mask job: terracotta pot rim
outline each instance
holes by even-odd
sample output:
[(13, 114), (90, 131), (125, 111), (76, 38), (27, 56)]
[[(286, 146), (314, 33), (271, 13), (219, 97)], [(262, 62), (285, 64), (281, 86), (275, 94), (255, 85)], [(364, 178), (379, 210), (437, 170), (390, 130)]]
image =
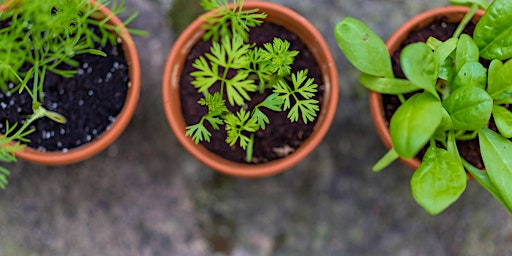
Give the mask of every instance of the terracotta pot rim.
[[(304, 40), (303, 34), (307, 34), (314, 42), (306, 44), (321, 66), (324, 81), (326, 85), (325, 101), (322, 107), (323, 111), (319, 117), (313, 133), (296, 151), (287, 157), (262, 164), (246, 164), (227, 160), (207, 150), (204, 146), (195, 144), (189, 137), (185, 137), (185, 124), (181, 114), (180, 98), (171, 92), (179, 90), (179, 79), (184, 61), (180, 56), (186, 55), (190, 49), (200, 38), (205, 31), (201, 28), (203, 22), (202, 17), (214, 13), (210, 11), (197, 19), (189, 25), (176, 41), (168, 56), (163, 76), (162, 88), (164, 109), (169, 123), (174, 134), (178, 140), (186, 150), (208, 167), (225, 174), (240, 177), (252, 178), (273, 175), (290, 168), (302, 160), (319, 144), (327, 132), (333, 119), (337, 107), (338, 91), (338, 81), (335, 63), (329, 48), (321, 35), (312, 24), (299, 14), (286, 7), (274, 3), (259, 1), (246, 1), (243, 6), (248, 9), (257, 8), (270, 15), (266, 21), (280, 24), (285, 19), (295, 22), (288, 29), (295, 33)], [(279, 17), (272, 16), (271, 13), (280, 13)], [(324, 63), (319, 63), (318, 58), (325, 59)], [(307, 32), (297, 33), (298, 28)], [(176, 111), (179, 117), (172, 113)]]
[[(99, 11), (106, 16), (111, 16), (109, 23), (118, 26), (122, 26), (123, 42), (122, 46), (124, 50), (126, 59), (128, 63), (130, 80), (129, 87), (123, 108), (112, 125), (99, 136), (92, 141), (88, 143), (65, 152), (61, 151), (49, 151), (45, 152), (39, 151), (33, 148), (27, 147), (22, 151), (16, 152), (16, 156), (24, 160), (38, 164), (49, 165), (67, 165), (85, 160), (102, 151), (115, 141), (124, 130), (130, 121), (136, 108), (138, 102), (140, 91), (140, 68), (138, 54), (133, 39), (124, 26), (121, 20), (116, 16), (106, 7), (102, 6)], [(91, 4), (98, 4), (95, 0), (91, 0)]]
[[(401, 43), (408, 35), (412, 31), (428, 24), (438, 17), (449, 16), (455, 16), (459, 21), (469, 11), (470, 7), (458, 6), (447, 6), (431, 9), (417, 15), (406, 22), (395, 31), (385, 43), (391, 55), (397, 49)], [(391, 149), (392, 145), (388, 127), (384, 115), (384, 111), (382, 105), (382, 98), (381, 94), (370, 90), (369, 98), (371, 114), (377, 131), (381, 139), (387, 148)], [(414, 170), (418, 168), (421, 164), (421, 160), (415, 158), (409, 159), (399, 158), (403, 163)], [(478, 19), (484, 14), (484, 11), (478, 10), (473, 20)]]

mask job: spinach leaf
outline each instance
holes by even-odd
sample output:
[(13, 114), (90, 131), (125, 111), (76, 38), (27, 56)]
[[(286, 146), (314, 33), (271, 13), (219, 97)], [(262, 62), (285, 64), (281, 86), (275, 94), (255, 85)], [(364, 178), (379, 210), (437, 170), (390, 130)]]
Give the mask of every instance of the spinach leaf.
[(470, 36), (466, 34), (462, 34), (459, 39), (458, 41), (456, 53), (456, 72), (459, 72), (464, 65), (464, 64), (472, 62), (479, 62), (479, 52), (480, 54), (478, 47), (474, 41)]
[(504, 60), (512, 57), (512, 47), (509, 46), (512, 44), (512, 1), (508, 0), (494, 0), (487, 9), (485, 14), (479, 21), (474, 31), (474, 39), (480, 50), (483, 58), (490, 60), (495, 59)]
[(487, 172), (485, 171), (480, 170), (472, 165), (468, 162), (466, 160), (462, 159), (463, 165), (465, 168), (477, 182), (483, 186), (490, 193), (503, 205), (508, 209), (508, 211), (512, 213), (512, 205), (507, 205), (507, 204), (503, 198), (503, 197), (497, 189), (492, 181), (491, 181), (489, 176)]
[(503, 106), (495, 105), (494, 104), (492, 114), (494, 118), (497, 127), (501, 135), (505, 137), (506, 138), (512, 138), (512, 112)]
[(399, 158), (399, 157), (398, 153), (393, 149), (395, 148), (392, 148), (382, 157), (377, 162), (372, 168), (372, 169), (374, 172), (378, 172), (388, 166), (397, 159)]
[(467, 179), (466, 174), (462, 165), (451, 153), (444, 149), (438, 148), (432, 143), (425, 155), (419, 168), (414, 173), (411, 179), (411, 188), (412, 194), (417, 203), (424, 207), (426, 211), (433, 215), (437, 214), (441, 212), (457, 200), (466, 188)]
[(462, 66), (460, 70), (457, 74), (454, 80), (452, 89), (455, 90), (463, 86), (475, 86), (480, 88), (485, 89), (487, 82), (487, 70), (481, 63), (477, 62), (468, 62)]
[(454, 129), (463, 130), (477, 130), (486, 125), (491, 115), (493, 104), (492, 98), (483, 89), (473, 86), (465, 86), (456, 90), (447, 98), (443, 101), (442, 105), (449, 113), (452, 119)]
[(352, 17), (346, 17), (334, 27), (334, 32), (337, 43), (347, 58), (356, 68), (365, 73), (380, 77), (394, 78), (394, 74), (392, 68), (390, 56), (385, 44), (377, 35), (362, 22)]
[(432, 94), (433, 96), (438, 97), (435, 87), (438, 76), (438, 69), (440, 65), (436, 61), (433, 51), (424, 43), (414, 43), (406, 46), (402, 51), (400, 58), (401, 65), (404, 73), (409, 80), (426, 91)]
[(403, 94), (419, 90), (421, 89), (413, 83), (408, 80), (404, 79), (395, 78), (379, 77), (364, 73), (361, 73), (360, 78), (360, 83), (366, 87), (367, 89), (375, 91), (384, 94)]
[(487, 128), (484, 128), (478, 131), (479, 143), (484, 164), (490, 179), (502, 196), (507, 206), (508, 205), (512, 205), (512, 187), (509, 182), (512, 180), (512, 142)]
[(408, 158), (413, 158), (429, 140), (436, 130), (441, 122), (442, 116), (442, 107), (441, 102), (429, 93), (423, 92), (414, 95), (401, 105), (397, 110), (393, 116), (390, 123), (390, 132), (391, 140), (395, 150), (401, 157)]
[[(496, 59), (492, 61), (491, 60), (488, 71), (488, 77), (487, 92), (492, 96), (493, 96), (493, 92), (497, 91), (499, 88), (498, 89), (499, 82), (497, 81), (495, 83), (495, 80), (500, 80), (499, 79), (498, 77), (502, 74), (499, 73), (504, 64), (503, 63), (502, 61)], [(493, 99), (495, 99), (494, 96)]]
[(490, 68), (489, 79), (493, 82), (488, 86), (487, 90), (493, 99), (497, 99), (501, 97), (502, 94), (507, 92), (512, 89), (512, 83), (509, 81), (512, 81), (512, 61), (508, 61), (503, 64), (499, 64), (498, 61), (493, 61)]
[(454, 38), (451, 38), (444, 42), (436, 42), (437, 39), (430, 37), (428, 41), (430, 41), (431, 47), (436, 44), (440, 44), (436, 47), (434, 47), (434, 57), (437, 65), (439, 65), (438, 70), (438, 77), (449, 82), (451, 81), (454, 73), (453, 66), (453, 58), (451, 57), (452, 53), (456, 50), (458, 39)]

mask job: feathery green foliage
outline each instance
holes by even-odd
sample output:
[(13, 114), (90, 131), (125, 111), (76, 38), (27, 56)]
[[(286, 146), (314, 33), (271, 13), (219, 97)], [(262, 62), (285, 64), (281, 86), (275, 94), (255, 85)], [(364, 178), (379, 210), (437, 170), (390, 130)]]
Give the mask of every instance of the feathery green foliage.
[[(246, 151), (246, 161), (251, 162), (254, 142), (254, 133), (264, 129), (271, 122), (263, 109), (279, 112), (288, 110), (288, 118), (292, 123), (301, 120), (305, 123), (314, 121), (319, 110), (318, 101), (313, 98), (317, 92), (318, 85), (314, 83), (314, 79), (307, 77), (308, 70), (302, 70), (293, 75), (290, 68), (299, 52), (291, 49), (288, 41), (276, 38), (260, 47), (247, 43), (250, 28), (261, 24), (267, 15), (256, 10), (243, 10), (243, 0), (234, 1), (233, 8), (229, 8), (227, 0), (203, 0), (201, 3), (206, 10), (218, 10), (212, 16), (206, 17), (206, 31), (203, 40), (213, 40), (210, 52), (194, 60), (193, 67), (197, 69), (189, 74), (195, 78), (192, 84), (204, 97), (197, 103), (208, 107), (208, 113), (202, 117), (198, 123), (187, 127), (186, 135), (191, 137), (197, 143), (203, 141), (210, 142), (212, 134), (205, 126), (205, 121), (215, 130), (220, 130), (223, 124), (227, 134), (226, 143), (232, 146), (237, 144)], [(254, 106), (252, 110), (247, 109), (253, 93), (264, 93), (270, 92), (264, 100)], [(234, 113), (229, 111), (228, 104), (234, 109), (239, 109)]]
[[(120, 32), (120, 28), (106, 23), (111, 17), (100, 16), (98, 11), (102, 6), (109, 5), (114, 16), (123, 10), (124, 0), (111, 2), (106, 0), (98, 0), (96, 5), (91, 4), (90, 0), (19, 0), (7, 2), (7, 8), (0, 13), (0, 19), (5, 25), (0, 30), (0, 57), (0, 90), (8, 94), (20, 93), (26, 91), (31, 96), (33, 113), (23, 121), (23, 125), (6, 123), (7, 130), (0, 138), (0, 161), (10, 163), (16, 160), (14, 153), (24, 148), (23, 143), (29, 142), (25, 136), (34, 131), (28, 125), (40, 118), (46, 117), (54, 121), (64, 123), (67, 119), (58, 113), (46, 110), (41, 104), (44, 100), (45, 73), (50, 72), (65, 77), (73, 77), (78, 71), (58, 68), (60, 64), (66, 64), (72, 67), (78, 67), (79, 63), (73, 57), (83, 54), (107, 55), (95, 48), (95, 42), (104, 46), (108, 41), (116, 45), (118, 41), (117, 35), (111, 32)], [(0, 188), (4, 188), (7, 183), (5, 177), (10, 173), (2, 166), (0, 172)], [(98, 35), (91, 30), (91, 26), (97, 26), (101, 33)], [(128, 30), (135, 34), (144, 34), (144, 32), (137, 30)], [(134, 13), (125, 23), (130, 22), (138, 14)]]

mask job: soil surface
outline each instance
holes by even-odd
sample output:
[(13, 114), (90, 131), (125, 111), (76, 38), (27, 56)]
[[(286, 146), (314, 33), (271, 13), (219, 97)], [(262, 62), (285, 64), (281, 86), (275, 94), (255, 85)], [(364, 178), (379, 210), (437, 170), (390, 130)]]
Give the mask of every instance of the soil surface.
[[(66, 151), (89, 142), (106, 131), (114, 121), (124, 105), (129, 82), (128, 71), (128, 66), (120, 43), (114, 46), (109, 41), (103, 48), (98, 44), (96, 48), (106, 53), (107, 57), (89, 54), (78, 55), (74, 58), (81, 64), (77, 67), (72, 67), (68, 65), (61, 65), (59, 69), (70, 70), (77, 70), (77, 74), (71, 78), (64, 78), (48, 71), (45, 76), (44, 99), (42, 104), (45, 109), (62, 114), (68, 121), (64, 124), (57, 123), (47, 118), (42, 118), (34, 122), (31, 126), (35, 131), (27, 136), (30, 141), (27, 146), (43, 151)], [(24, 121), (32, 112), (32, 100), (27, 92), (9, 94), (0, 91), (0, 132), (4, 134), (6, 119), (11, 124)], [(29, 81), (29, 86), (32, 87), (32, 81)], [(14, 84), (10, 84), (11, 89)]]
[[(281, 158), (295, 151), (312, 133), (316, 121), (306, 124), (301, 121), (291, 123), (287, 117), (288, 111), (277, 113), (263, 108), (264, 113), (269, 117), (270, 123), (265, 130), (259, 131), (255, 134), (253, 159), (251, 163), (262, 163)], [(250, 43), (254, 43), (261, 48), (264, 43), (272, 42), (274, 36), (291, 42), (290, 50), (297, 50), (301, 53), (295, 57), (295, 62), (292, 67), (292, 73), (308, 68), (308, 77), (315, 79), (315, 83), (319, 85), (315, 99), (319, 100), (321, 107), (324, 87), (317, 63), (312, 54), (296, 35), (280, 26), (266, 22), (262, 26), (251, 29), (249, 36)], [(187, 125), (196, 124), (207, 111), (207, 107), (201, 106), (196, 102), (203, 96), (191, 83), (195, 79), (187, 74), (196, 70), (192, 65), (196, 58), (210, 51), (211, 42), (201, 40), (193, 47), (182, 72), (181, 82), (181, 98), (186, 99), (182, 101), (182, 109)], [(225, 142), (226, 132), (223, 126), (218, 132), (207, 126), (212, 134), (211, 142), (201, 143), (209, 150), (229, 160), (240, 162), (245, 162), (245, 151), (239, 147), (238, 143), (232, 147)], [(264, 99), (270, 92), (262, 94), (258, 92), (250, 94), (252, 101), (246, 106), (249, 111)], [(237, 111), (235, 107), (231, 109)]]

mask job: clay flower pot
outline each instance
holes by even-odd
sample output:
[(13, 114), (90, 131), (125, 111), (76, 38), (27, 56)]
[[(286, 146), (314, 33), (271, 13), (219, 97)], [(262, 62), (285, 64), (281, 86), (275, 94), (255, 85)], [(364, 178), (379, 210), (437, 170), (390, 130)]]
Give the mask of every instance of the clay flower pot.
[[(393, 33), (386, 43), (387, 48), (391, 55), (399, 48), (401, 44), (407, 37), (411, 31), (418, 30), (427, 26), (433, 22), (436, 18), (445, 17), (447, 22), (459, 22), (463, 19), (465, 14), (469, 11), (469, 7), (455, 6), (448, 6), (429, 10), (414, 17), (405, 23)], [(378, 133), (387, 148), (391, 150), (392, 144), (388, 124), (385, 118), (381, 94), (370, 90), (369, 98), (371, 114)], [(399, 158), (402, 162), (414, 170), (415, 170), (421, 165), (421, 160), (416, 158), (408, 159)], [(485, 11), (479, 10), (472, 19), (472, 23), (476, 23), (481, 18)]]
[[(312, 134), (297, 150), (286, 157), (261, 164), (247, 164), (227, 160), (213, 153), (200, 144), (195, 144), (191, 138), (185, 136), (186, 124), (182, 114), (179, 83), (184, 63), (189, 51), (197, 41), (201, 39), (204, 32), (202, 28), (204, 22), (201, 17), (194, 21), (181, 35), (175, 43), (170, 53), (164, 70), (162, 91), (163, 95), (163, 102), (168, 121), (175, 135), (184, 148), (203, 163), (209, 167), (225, 174), (241, 177), (261, 177), (275, 174), (294, 166), (314, 150), (321, 141), (328, 130), (332, 121), (337, 107), (338, 93), (338, 79), (334, 60), (328, 47), (320, 33), (303, 17), (288, 8), (273, 3), (256, 1), (247, 1), (243, 4), (245, 9), (251, 9), (258, 8), (260, 12), (269, 14), (265, 21), (280, 25), (299, 36), (312, 53), (319, 64), (323, 79), (326, 87), (324, 101), (317, 119), (316, 125)], [(211, 12), (204, 15), (212, 15)]]
[[(135, 45), (130, 35), (118, 17), (113, 15), (109, 9), (103, 6), (99, 11), (106, 17), (111, 17), (109, 23), (116, 26), (122, 26), (123, 40), (122, 45), (128, 65), (129, 71), (129, 78), (130, 82), (123, 108), (110, 127), (95, 139), (88, 143), (78, 147), (70, 149), (66, 152), (60, 151), (48, 151), (44, 152), (28, 147), (22, 151), (16, 152), (16, 156), (24, 160), (35, 163), (47, 165), (64, 165), (74, 163), (87, 159), (100, 152), (110, 145), (124, 130), (131, 119), (137, 104), (140, 92), (140, 69), (138, 56)], [(95, 0), (91, 0), (91, 4), (98, 4)]]

